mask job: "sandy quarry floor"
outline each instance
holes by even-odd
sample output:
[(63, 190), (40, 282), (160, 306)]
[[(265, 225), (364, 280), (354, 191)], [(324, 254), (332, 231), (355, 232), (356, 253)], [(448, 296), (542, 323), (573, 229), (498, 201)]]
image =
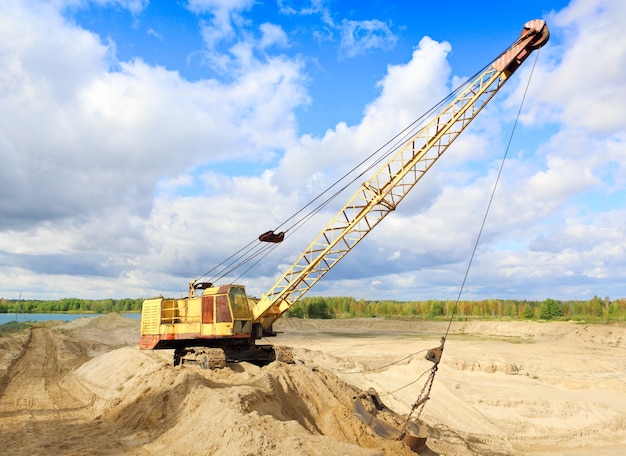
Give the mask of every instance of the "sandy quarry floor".
[[(282, 333), (271, 342), (294, 347), (298, 364), (273, 363), (261, 368), (247, 363), (229, 364), (224, 370), (204, 371), (195, 367), (171, 366), (170, 351), (149, 352), (137, 350), (139, 321), (113, 314), (32, 329), (30, 337), (0, 338), (0, 453), (16, 455), (158, 455), (415, 455), (404, 444), (379, 437), (352, 414), (352, 397), (362, 390), (374, 387), (386, 404), (404, 415), (419, 395), (432, 364), (424, 359), (425, 350), (437, 346), (448, 325), (442, 322), (403, 322), (374, 319), (352, 320), (280, 320), (277, 329)], [(626, 452), (626, 327), (561, 323), (504, 322), (453, 322), (430, 396), (420, 417), (429, 436), (423, 455), (622, 455)]]

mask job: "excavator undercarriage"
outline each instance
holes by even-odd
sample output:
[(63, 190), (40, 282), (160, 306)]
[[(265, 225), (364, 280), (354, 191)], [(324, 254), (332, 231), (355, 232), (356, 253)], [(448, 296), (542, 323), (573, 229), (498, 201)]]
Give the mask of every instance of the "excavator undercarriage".
[(174, 358), (173, 362), (174, 366), (181, 364), (195, 365), (205, 369), (213, 369), (226, 367), (226, 363), (234, 363), (244, 361), (261, 366), (277, 361), (293, 365), (295, 361), (292, 348), (284, 346), (264, 345), (252, 345), (248, 346), (241, 346), (218, 348), (205, 347), (201, 346), (185, 347), (181, 347), (174, 350)]

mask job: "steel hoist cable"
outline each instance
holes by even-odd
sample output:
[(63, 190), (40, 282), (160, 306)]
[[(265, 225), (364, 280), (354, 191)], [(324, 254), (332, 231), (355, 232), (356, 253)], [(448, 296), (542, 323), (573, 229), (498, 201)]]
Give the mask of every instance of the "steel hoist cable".
[[(408, 126), (352, 168), (308, 203), (280, 224), (273, 230), (266, 232), (272, 234), (279, 229), (283, 229), (281, 241), (300, 228), (332, 202), (339, 195), (376, 166), (389, 157), (405, 144), (406, 140), (414, 134), (432, 114), (436, 112), (446, 103), (469, 84), (476, 76), (484, 71), (487, 66), (485, 66), (474, 75), (437, 103)], [(216, 282), (230, 275), (249, 263), (253, 262), (250, 266), (238, 275), (236, 281), (245, 275), (275, 249), (279, 243), (258, 243), (254, 240), (195, 280), (196, 282), (218, 269), (215, 276), (211, 278), (209, 282)], [(519, 42), (521, 37), (512, 44), (512, 47)], [(333, 193), (329, 193), (333, 188), (337, 188)], [(306, 213), (307, 208), (312, 208)]]
[[(357, 371), (333, 371), (333, 373), (338, 374), (344, 374), (348, 375), (355, 374), (362, 374), (371, 373), (382, 370), (400, 363), (401, 362), (414, 356), (427, 351), (427, 349), (421, 349), (421, 350), (414, 352), (403, 357), (397, 360), (384, 365)], [(405, 388), (404, 387), (398, 388), (400, 389)], [(390, 394), (389, 392), (385, 394)]]
[[(496, 190), (502, 174), (505, 162), (509, 152), (510, 148), (532, 78), (539, 54), (537, 51), (520, 104), (499, 169), (496, 178), (479, 230), (462, 282), (460, 286), (458, 295), (450, 317), (448, 323), (445, 333), (441, 340), (441, 345), (437, 348), (438, 352), (438, 356), (422, 389), (416, 400), (412, 405), (410, 411), (407, 416), (402, 432), (406, 432), (408, 424), (412, 418), (413, 413), (417, 410), (416, 419), (420, 418), (426, 402), (429, 398), (442, 353), (455, 315), (477, 250), (495, 195)], [(424, 375), (423, 372), (418, 379)]]
[[(268, 233), (283, 229), (283, 233), (286, 239), (319, 213), (335, 199), (357, 181), (393, 154), (406, 143), (407, 139), (412, 137), (433, 114), (437, 112), (471, 82), (476, 76), (484, 71), (485, 66), (453, 91), (434, 105), (419, 117), (383, 145), (367, 156), (314, 198)], [(230, 275), (242, 267), (256, 259), (253, 263), (238, 276), (235, 281), (245, 275), (276, 248), (279, 244), (268, 244), (255, 239), (196, 279), (196, 282), (214, 272), (214, 276), (208, 280), (214, 283)], [(332, 189), (336, 189), (333, 193), (329, 193)]]

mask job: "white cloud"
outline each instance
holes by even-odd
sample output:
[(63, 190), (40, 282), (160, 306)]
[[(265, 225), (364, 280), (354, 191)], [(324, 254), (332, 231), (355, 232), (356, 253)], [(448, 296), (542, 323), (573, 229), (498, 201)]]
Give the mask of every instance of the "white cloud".
[(626, 71), (626, 38), (623, 33), (623, 25), (626, 20), (626, 3), (616, 0), (576, 0), (568, 7), (551, 17), (557, 33), (562, 36), (562, 43), (552, 46), (550, 42), (545, 51), (549, 58), (544, 58), (533, 79), (533, 99), (537, 104), (531, 115), (539, 117), (539, 121), (560, 121), (572, 128), (583, 128), (591, 133), (605, 136), (623, 131), (623, 120), (626, 116), (626, 106), (620, 101), (626, 99), (626, 81), (623, 76)]
[(56, 10), (60, 10), (72, 7), (77, 8), (84, 7), (91, 3), (104, 7), (110, 6), (122, 8), (127, 10), (134, 14), (140, 14), (148, 5), (150, 0), (52, 0), (45, 2), (35, 0), (39, 8), (45, 7), (44, 3), (52, 5)]
[[(302, 87), (299, 62), (278, 58), (259, 66), (231, 84), (223, 84), (214, 80), (186, 81), (176, 72), (150, 66), (139, 60), (119, 63), (119, 71), (109, 71), (108, 49), (92, 34), (64, 23), (61, 17), (46, 11), (45, 15), (21, 9), (21, 26), (15, 26), (10, 14), (3, 15), (7, 24), (2, 30), (0, 61), (5, 69), (1, 75), (4, 92), (0, 100), (0, 109), (7, 113), (0, 136), (3, 166), (1, 170), (5, 212), (2, 223), (6, 226), (28, 215), (28, 223), (80, 213), (98, 213), (105, 207), (117, 207), (121, 201), (146, 214), (151, 205), (153, 189), (159, 176), (176, 175), (203, 162), (217, 162), (238, 157), (261, 157), (265, 151), (280, 147), (294, 132), (293, 107), (307, 101)], [(29, 39), (18, 39), (25, 31)], [(5, 43), (21, 43), (10, 47)]]
[(163, 35), (155, 30), (151, 28), (150, 27), (147, 31), (147, 34), (156, 38), (161, 41), (163, 40)]
[[(185, 179), (185, 173), (210, 164), (238, 158), (261, 162), (292, 139), (294, 132), (293, 108), (308, 101), (302, 86), (301, 63), (281, 57), (258, 63), (245, 74), (229, 83), (212, 80), (186, 81), (176, 72), (150, 66), (139, 60), (119, 62), (112, 71), (110, 45), (102, 43), (97, 36), (66, 22), (58, 12), (48, 8), (28, 10), (19, 2), (2, 2), (0, 63), (3, 68), (0, 107), (4, 121), (0, 129), (0, 214), (0, 228), (8, 236), (0, 249), (0, 266), (6, 263), (21, 264), (26, 268), (41, 261), (31, 255), (54, 255), (58, 273), (95, 274), (106, 266), (107, 274), (129, 275), (132, 264), (144, 265), (137, 255), (144, 255), (149, 248), (146, 243), (157, 183), (169, 179)], [(72, 259), (81, 252), (85, 260), (80, 263)], [(0, 288), (9, 289), (14, 285), (1, 281)]]
[(360, 21), (348, 20), (344, 19), (341, 24), (341, 48), (343, 53), (349, 57), (354, 57), (365, 53), (373, 49), (390, 49), (396, 44), (397, 38), (392, 32), (387, 24), (377, 19)]
[[(0, 161), (0, 288), (6, 296), (28, 290), (30, 296), (141, 296), (185, 290), (186, 280), (196, 277), (268, 229), (272, 229), (449, 92), (454, 76), (447, 60), (452, 46), (424, 37), (404, 64), (390, 66), (378, 86), (381, 93), (363, 108), (363, 118), (353, 126), (341, 121), (321, 137), (295, 135), (296, 110), (309, 102), (302, 59), (273, 54), (289, 44), (285, 30), (277, 24), (250, 24), (244, 14), (253, 4), (249, 1), (189, 1), (188, 8), (198, 14), (211, 62), (231, 70), (228, 83), (214, 79), (185, 80), (177, 73), (136, 60), (117, 62), (115, 44), (66, 21), (52, 3), (26, 5), (16, 0), (0, 2)], [(515, 138), (467, 285), (467, 297), (578, 298), (624, 289), (625, 213), (619, 205), (603, 207), (603, 200), (625, 198), (623, 80), (626, 47), (619, 31), (625, 11), (620, 2), (577, 1), (551, 18), (554, 43), (542, 50), (524, 109), (522, 135)], [(316, 285), (315, 293), (353, 294), (365, 298), (454, 298), (472, 250), (530, 68), (528, 62), (395, 212), (333, 271), (333, 277)], [(306, 228), (295, 233), (252, 273), (249, 294), (260, 295), (350, 195), (344, 195)], [(344, 22), (362, 41), (352, 40), (354, 53), (392, 44), (393, 36), (387, 24)], [(280, 3), (285, 13), (329, 14), (325, 3)], [(145, 8), (145, 2), (118, 3), (128, 10)]]
[[(387, 75), (378, 84), (381, 90), (381, 96), (367, 106), (364, 123), (391, 124), (393, 129), (398, 131), (413, 122), (417, 117), (450, 92), (448, 82), (450, 75), (450, 68), (446, 58), (451, 49), (448, 42), (439, 43), (425, 36), (414, 50), (409, 63), (397, 65), (390, 65), (387, 70)], [(395, 119), (393, 123), (387, 120), (391, 118)]]
[[(314, 138), (306, 134), (295, 144), (288, 147), (279, 165), (274, 179), (280, 187), (288, 191), (296, 190), (314, 178), (317, 184), (315, 192), (319, 192), (368, 155), (383, 145), (387, 140), (407, 126), (423, 112), (450, 91), (447, 85), (450, 69), (445, 59), (451, 47), (446, 43), (437, 43), (426, 37), (419, 44), (408, 63), (389, 67), (387, 76), (378, 84), (381, 90), (381, 95), (366, 107), (360, 124), (350, 127), (343, 122), (328, 130), (323, 138)], [(426, 67), (430, 71), (422, 71)]]
[[(250, 62), (249, 54), (253, 46), (252, 38), (245, 33), (237, 34), (240, 29), (245, 31), (246, 22), (243, 18), (242, 13), (251, 8), (255, 3), (251, 0), (189, 0), (188, 7), (191, 11), (201, 16), (210, 15), (210, 19), (201, 21), (201, 34), (207, 50), (202, 53), (205, 63), (215, 70), (224, 73), (237, 69), (243, 64), (245, 70)], [(230, 53), (223, 51), (230, 47)]]
[(187, 0), (187, 6), (193, 13), (201, 14), (209, 12), (221, 17), (225, 16), (235, 11), (240, 11), (249, 8), (254, 4), (253, 0)]
[(328, 13), (327, 0), (278, 0), (277, 3), (282, 14), (298, 14), (302, 15), (319, 14), (323, 14)]
[(286, 34), (283, 29), (279, 25), (268, 23), (264, 23), (259, 26), (262, 33), (262, 36), (260, 42), (260, 47), (263, 49), (273, 46), (283, 47), (288, 45), (288, 38)]

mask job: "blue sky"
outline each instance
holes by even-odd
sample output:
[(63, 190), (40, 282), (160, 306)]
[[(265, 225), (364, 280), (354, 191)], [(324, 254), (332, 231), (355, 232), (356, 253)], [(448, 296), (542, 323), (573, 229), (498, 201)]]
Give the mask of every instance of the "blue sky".
[[(233, 74), (207, 64), (201, 26), (206, 26), (216, 19), (214, 12), (221, 3), (243, 6), (232, 10), (243, 19), (231, 25), (234, 32), (215, 44), (221, 54), (228, 54), (229, 48), (246, 34), (258, 38), (262, 32), (258, 25), (266, 23), (278, 24), (285, 34), (286, 41), (279, 51), (293, 58), (299, 57), (305, 60), (309, 103), (298, 111), (299, 132), (321, 134), (342, 120), (352, 124), (360, 121), (363, 107), (378, 94), (377, 83), (385, 75), (388, 65), (404, 63), (420, 39), (426, 35), (436, 40), (450, 42), (453, 48), (448, 60), (460, 75), (471, 75), (488, 62), (515, 36), (511, 31), (517, 29), (530, 18), (540, 17), (568, 5), (567, 1), (533, 1), (525, 2), (514, 9), (495, 6), (480, 9), (470, 2), (459, 2), (453, 5), (443, 2), (347, 2), (272, 1), (268, 2), (196, 2), (206, 7), (190, 7), (186, 1), (170, 1), (144, 2), (145, 7), (121, 8), (122, 2), (96, 2), (91, 8), (79, 7), (69, 8), (65, 14), (67, 18), (115, 43), (116, 58), (126, 61), (139, 57), (147, 63), (178, 71), (187, 81), (213, 77), (223, 81), (232, 80)], [(352, 42), (346, 36), (354, 36)]]
[[(621, 37), (626, 8), (620, 0), (527, 1), (517, 5), (428, 2), (373, 2), (210, 0), (149, 1), (145, 0), (5, 0), (0, 6), (0, 160), (0, 297), (17, 298), (180, 296), (188, 283), (267, 230), (278, 225), (486, 64), (516, 39), (527, 19), (543, 18), (551, 30), (551, 41), (540, 52), (493, 205), (464, 291), (463, 298), (570, 299), (626, 296), (624, 157), (626, 39)], [(534, 59), (533, 55), (395, 212), (310, 292), (319, 295), (347, 295), (367, 299), (456, 299)], [(236, 273), (223, 279), (242, 282), (253, 296), (262, 294), (335, 213), (327, 209), (243, 277)], [(334, 209), (351, 195), (341, 195)]]

